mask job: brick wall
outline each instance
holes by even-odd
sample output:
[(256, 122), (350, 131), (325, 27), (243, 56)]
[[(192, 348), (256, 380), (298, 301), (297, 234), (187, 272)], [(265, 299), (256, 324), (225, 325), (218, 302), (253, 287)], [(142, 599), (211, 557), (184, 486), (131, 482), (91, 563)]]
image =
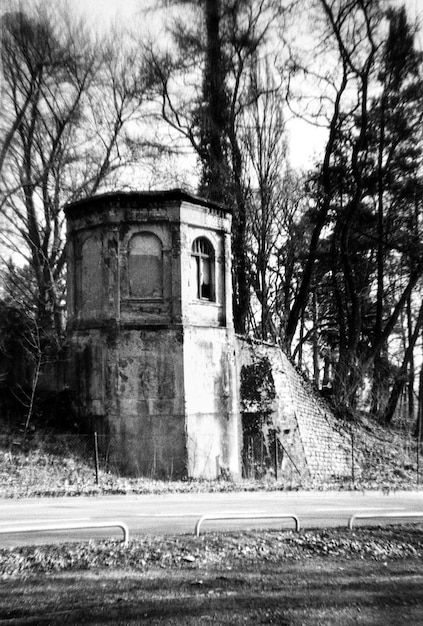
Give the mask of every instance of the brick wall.
[(344, 423), (335, 417), (330, 408), (310, 384), (298, 373), (282, 350), (278, 346), (247, 340), (237, 337), (237, 351), (238, 373), (244, 365), (248, 365), (266, 355), (271, 364), (276, 393), (273, 414), (273, 427), (277, 429), (281, 450), (281, 477), (286, 481), (294, 483), (303, 483), (308, 480), (323, 480), (333, 477), (351, 477), (351, 439)]

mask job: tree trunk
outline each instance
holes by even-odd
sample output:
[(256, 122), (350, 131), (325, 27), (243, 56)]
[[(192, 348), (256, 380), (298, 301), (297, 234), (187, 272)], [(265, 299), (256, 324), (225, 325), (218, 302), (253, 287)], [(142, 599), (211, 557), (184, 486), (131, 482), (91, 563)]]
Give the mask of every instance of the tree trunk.
[[(415, 373), (414, 350), (411, 356), (410, 361), (408, 372), (408, 390), (407, 388), (408, 396), (408, 418), (410, 423), (413, 423), (415, 418), (414, 383), (415, 385)], [(411, 302), (411, 298), (409, 298), (407, 304), (407, 319), (408, 341), (409, 345), (412, 340), (412, 319), (411, 315), (412, 311)]]
[(313, 330), (312, 340), (313, 356), (313, 372), (314, 382), (318, 390), (320, 383), (320, 368), (319, 357), (318, 334), (318, 327), (317, 304), (317, 299), (316, 288), (313, 292), (312, 301), (312, 308)]
[(203, 153), (202, 178), (199, 192), (212, 200), (223, 203), (227, 202), (228, 184), (228, 166), (223, 144), (228, 124), (228, 105), (225, 90), (225, 73), (222, 58), (222, 46), (220, 30), (221, 9), (220, 0), (206, 0), (205, 7), (206, 40), (205, 59), (205, 69), (203, 83), (203, 91), (204, 109), (201, 121), (201, 144)]
[[(385, 92), (382, 97), (379, 125), (380, 123), (380, 132), (378, 150), (377, 177), (377, 189), (378, 193), (377, 202), (377, 248), (376, 252), (377, 268), (377, 281), (376, 314), (374, 332), (375, 340), (377, 343), (382, 333), (383, 317), (384, 287), (384, 265), (385, 257), (384, 234), (384, 179), (383, 152), (385, 144), (385, 117), (386, 95)], [(374, 358), (370, 413), (375, 416), (379, 415), (384, 408), (382, 404), (386, 391), (386, 385), (383, 384), (386, 379), (386, 372), (383, 371), (383, 360), (381, 354), (382, 346), (376, 353)]]
[(419, 389), (418, 410), (418, 414), (416, 426), (416, 434), (419, 446), (423, 438), (423, 365), (420, 371), (419, 384)]
[(303, 270), (301, 282), (287, 320), (283, 341), (285, 350), (289, 353), (291, 352), (291, 345), (295, 335), (299, 321), (308, 299), (321, 233), (326, 223), (327, 217), (331, 204), (333, 192), (333, 182), (331, 172), (331, 162), (336, 143), (341, 106), (342, 97), (348, 83), (346, 66), (334, 103), (334, 108), (330, 125), (329, 136), (325, 151), (321, 174), (321, 184), (322, 190), (320, 206), (316, 214), (315, 226), (311, 238), (307, 257)]
[(391, 422), (394, 415), (397, 404), (405, 385), (407, 381), (407, 371), (419, 333), (423, 323), (423, 303), (422, 303), (411, 340), (404, 355), (403, 361), (392, 389), (386, 410), (383, 417), (384, 424), (388, 424)]

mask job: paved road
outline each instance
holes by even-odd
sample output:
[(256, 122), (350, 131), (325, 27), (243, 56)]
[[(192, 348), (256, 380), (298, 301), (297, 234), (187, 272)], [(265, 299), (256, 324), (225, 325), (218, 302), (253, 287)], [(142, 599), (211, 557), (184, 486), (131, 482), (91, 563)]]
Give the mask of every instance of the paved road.
[[(79, 497), (11, 500), (0, 500), (0, 530), (9, 527), (17, 529), (29, 524), (44, 525), (66, 522), (91, 522), (117, 520), (127, 523), (131, 535), (193, 533), (197, 521), (203, 514), (236, 514), (265, 515), (291, 513), (299, 517), (302, 528), (317, 528), (345, 526), (352, 514), (359, 512), (379, 514), (385, 512), (401, 513), (408, 512), (423, 512), (423, 492), (401, 492), (385, 495), (378, 492), (278, 492), (244, 492), (238, 493), (148, 495), (132, 496)], [(85, 539), (91, 537), (103, 537), (107, 536), (122, 537), (122, 532), (117, 529), (108, 530), (68, 531), (28, 534), (0, 534), (0, 546), (52, 543), (56, 541)], [(294, 528), (293, 520), (273, 520), (268, 523), (259, 520), (249, 521), (203, 522), (202, 533), (210, 530), (261, 527)], [(378, 524), (382, 521), (376, 518), (366, 524)]]

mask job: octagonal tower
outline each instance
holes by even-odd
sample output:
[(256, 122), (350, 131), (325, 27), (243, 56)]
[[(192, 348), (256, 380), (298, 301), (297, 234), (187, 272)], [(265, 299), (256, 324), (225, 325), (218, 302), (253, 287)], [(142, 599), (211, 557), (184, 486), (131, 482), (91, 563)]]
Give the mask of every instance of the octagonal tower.
[(68, 228), (68, 330), (72, 348), (71, 385), (75, 392), (81, 416), (94, 430), (109, 435), (114, 462), (127, 474), (207, 478), (219, 477), (223, 468), (237, 476), (240, 472), (241, 430), (237, 395), (231, 285), (231, 215), (229, 210), (180, 190), (158, 192), (124, 192), (99, 195), (68, 205), (65, 210)]

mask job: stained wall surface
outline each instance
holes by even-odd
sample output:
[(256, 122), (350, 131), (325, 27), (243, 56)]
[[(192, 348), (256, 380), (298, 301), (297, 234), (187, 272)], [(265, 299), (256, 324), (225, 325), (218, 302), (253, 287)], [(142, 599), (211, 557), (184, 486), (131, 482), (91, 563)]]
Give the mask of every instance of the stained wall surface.
[(344, 424), (335, 418), (329, 407), (295, 369), (279, 346), (252, 341), (236, 337), (238, 369), (264, 357), (269, 358), (276, 394), (273, 406), (273, 427), (277, 429), (282, 450), (281, 459), (281, 476), (295, 483), (303, 483), (308, 480), (323, 480), (332, 477), (351, 477), (351, 440)]
[(224, 469), (236, 476), (240, 473), (239, 415), (234, 354), (234, 337), (232, 318), (230, 230), (232, 217), (228, 211), (178, 190), (160, 193), (105, 194), (71, 205), (66, 210), (68, 222), (68, 327), (73, 349), (70, 379), (79, 399), (81, 416), (99, 431), (110, 436), (113, 461), (124, 472), (130, 474), (180, 477), (217, 478)]
[(79, 414), (91, 427), (110, 437), (110, 459), (123, 473), (148, 476), (216, 478), (223, 474), (235, 476), (241, 475), (241, 450), (243, 438), (240, 408), (239, 383), (242, 366), (264, 356), (270, 360), (276, 394), (272, 411), (273, 426), (277, 430), (281, 451), (281, 473), (297, 482), (350, 474), (350, 441), (343, 427), (296, 371), (279, 347), (235, 338), (232, 320), (231, 216), (229, 211), (178, 190), (167, 192), (105, 194), (70, 205), (66, 210), (68, 226), (68, 327), (72, 350), (68, 379), (77, 399)]
[(242, 436), (237, 391), (234, 346), (233, 339), (226, 329), (210, 329), (192, 326), (186, 330), (184, 340), (185, 400), (188, 437), (187, 441), (189, 474), (204, 478), (215, 478), (220, 476), (222, 471), (237, 477), (240, 472), (240, 457)]
[(108, 436), (108, 455), (110, 462), (123, 473), (132, 475), (180, 477), (186, 475), (186, 463), (183, 361), (181, 338), (176, 332), (158, 330), (154, 333), (130, 330), (111, 336), (106, 329), (92, 330), (88, 333), (76, 335), (73, 339), (74, 362), (76, 366), (73, 379), (81, 404), (81, 415), (99, 434)]

